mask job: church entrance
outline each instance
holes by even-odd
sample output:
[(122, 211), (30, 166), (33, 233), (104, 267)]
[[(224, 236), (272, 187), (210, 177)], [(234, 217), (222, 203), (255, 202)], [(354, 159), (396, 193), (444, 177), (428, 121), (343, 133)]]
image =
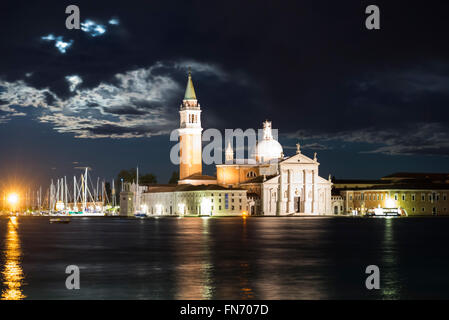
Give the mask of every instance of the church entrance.
[(301, 204), (300, 197), (294, 197), (294, 211), (297, 213), (301, 212), (300, 211)]

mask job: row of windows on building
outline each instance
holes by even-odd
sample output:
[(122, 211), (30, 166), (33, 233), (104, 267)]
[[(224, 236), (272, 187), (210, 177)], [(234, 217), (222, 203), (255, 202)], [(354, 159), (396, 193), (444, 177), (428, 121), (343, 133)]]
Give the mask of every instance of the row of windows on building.
[[(435, 206), (433, 209), (432, 207), (432, 212), (435, 213), (437, 213), (437, 209)], [(417, 208), (413, 207), (412, 208), (412, 212), (417, 212)], [(421, 208), (421, 212), (423, 212), (423, 214), (426, 210), (426, 208), (422, 207)], [(443, 212), (447, 212), (447, 208), (445, 208), (447, 207), (443, 208)], [(362, 209), (360, 208), (356, 208), (356, 210), (360, 211)], [(352, 207), (351, 208), (350, 206), (349, 211), (352, 211)]]
[[(357, 195), (355, 196), (355, 200), (368, 200), (373, 201), (378, 200), (384, 200), (384, 194), (370, 194), (366, 196), (362, 193), (363, 194)], [(439, 201), (440, 199), (440, 195), (435, 193), (431, 193), (433, 194), (428, 194), (428, 200), (431, 201)], [(404, 201), (408, 200), (406, 194), (401, 194), (400, 196), (402, 200), (403, 201)], [(412, 201), (416, 201), (416, 197), (415, 193), (410, 195), (410, 200)], [(421, 201), (426, 201), (426, 195), (425, 193), (421, 193)], [(398, 194), (394, 194), (394, 200), (398, 200), (399, 199), (399, 195)], [(443, 201), (447, 201), (447, 194), (443, 194)], [(353, 201), (353, 196), (349, 194), (349, 199)], [(385, 199), (388, 199), (388, 194), (385, 194)]]
[[(200, 206), (187, 206), (185, 209), (188, 211), (193, 212), (194, 210), (198, 213), (200, 210)], [(162, 207), (158, 208), (157, 207), (152, 207), (151, 210), (151, 214), (160, 213), (161, 210), (162, 212)], [(170, 213), (171, 215), (173, 211), (171, 205), (168, 209), (168, 207), (165, 207), (165, 213), (168, 213), (170, 208)], [(235, 210), (235, 206), (233, 205), (228, 208), (229, 211), (229, 209), (233, 211)], [(219, 211), (221, 211), (223, 206), (219, 205), (218, 208)], [(212, 206), (211, 206), (211, 210), (214, 211), (216, 207)], [(239, 205), (239, 209), (241, 212), (242, 208), (242, 205)]]

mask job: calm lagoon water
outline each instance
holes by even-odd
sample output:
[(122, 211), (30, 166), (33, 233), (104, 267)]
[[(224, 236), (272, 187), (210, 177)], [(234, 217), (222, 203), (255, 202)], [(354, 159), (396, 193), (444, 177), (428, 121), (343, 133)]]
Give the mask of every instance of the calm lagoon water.
[[(266, 217), (234, 218), (153, 218), (142, 220), (114, 218), (74, 218), (70, 224), (49, 224), (48, 218), (19, 217), (14, 220), (0, 217), (0, 287), (3, 299), (316, 299), (382, 299), (449, 298), (449, 218), (430, 217), (426, 218), (270, 218)], [(379, 266), (381, 274), (381, 289), (368, 291), (365, 287), (365, 267), (373, 264)], [(67, 265), (78, 265), (81, 271), (81, 290), (67, 290), (65, 286)]]

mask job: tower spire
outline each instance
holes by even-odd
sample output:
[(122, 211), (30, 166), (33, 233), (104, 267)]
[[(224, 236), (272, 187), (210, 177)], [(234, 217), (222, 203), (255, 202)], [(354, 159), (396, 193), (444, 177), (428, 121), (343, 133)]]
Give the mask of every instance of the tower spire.
[(192, 80), (191, 75), (191, 71), (189, 66), (188, 76), (188, 80), (184, 98), (184, 100), (195, 100), (197, 99), (196, 96)]

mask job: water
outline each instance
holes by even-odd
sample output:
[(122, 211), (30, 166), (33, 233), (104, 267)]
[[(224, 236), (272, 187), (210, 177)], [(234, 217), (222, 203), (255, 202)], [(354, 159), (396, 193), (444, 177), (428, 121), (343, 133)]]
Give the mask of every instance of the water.
[[(449, 298), (449, 218), (294, 218), (166, 218), (141, 220), (113, 218), (76, 218), (69, 224), (49, 224), (48, 218), (19, 217), (12, 220), (0, 217), (0, 287), (3, 299), (312, 299), (406, 299)], [(372, 264), (379, 266), (381, 274), (381, 289), (368, 291), (365, 287), (365, 267)], [(67, 290), (65, 268), (69, 265), (78, 265), (81, 271), (81, 290)]]

